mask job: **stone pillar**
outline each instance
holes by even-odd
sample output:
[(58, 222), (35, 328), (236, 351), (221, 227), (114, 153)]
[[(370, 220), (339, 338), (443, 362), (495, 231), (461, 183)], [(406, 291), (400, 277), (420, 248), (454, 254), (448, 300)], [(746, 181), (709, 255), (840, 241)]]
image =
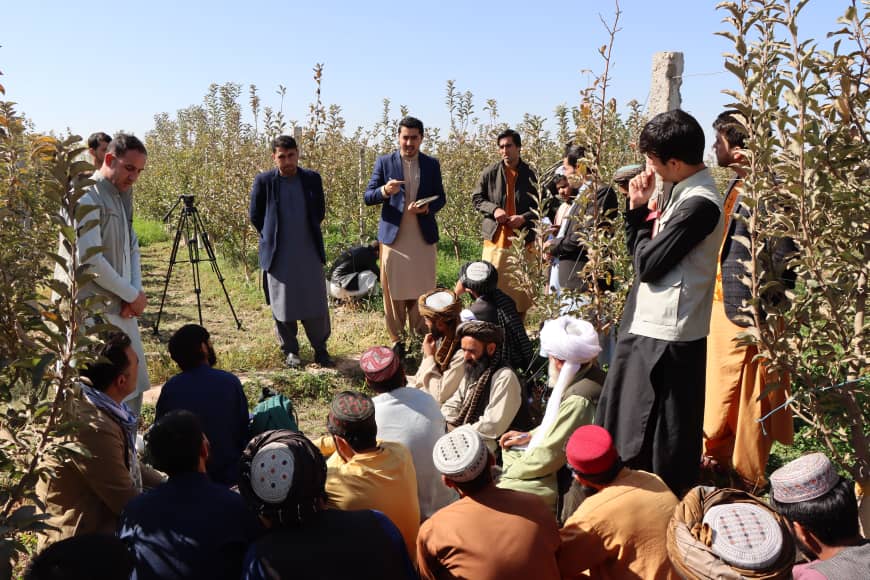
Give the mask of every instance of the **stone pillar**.
[(682, 81), (684, 63), (683, 52), (660, 52), (653, 55), (651, 84), (648, 105), (648, 112), (650, 117), (663, 112), (680, 108), (681, 104), (680, 88)]

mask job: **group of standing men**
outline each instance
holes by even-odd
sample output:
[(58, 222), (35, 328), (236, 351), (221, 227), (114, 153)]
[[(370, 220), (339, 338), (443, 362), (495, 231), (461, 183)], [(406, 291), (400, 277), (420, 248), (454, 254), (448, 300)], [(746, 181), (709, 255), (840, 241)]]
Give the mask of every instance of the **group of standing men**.
[[(619, 341), (595, 421), (609, 430), (626, 464), (658, 473), (674, 490), (683, 490), (697, 481), (704, 432), (704, 453), (714, 461), (733, 465), (748, 484), (761, 484), (771, 437), (760, 434), (756, 419), (777, 403), (775, 395), (759, 398), (768, 377), (751, 352), (733, 345), (733, 331), (744, 323), (738, 312), (747, 291), (742, 282), (740, 233), (748, 210), (740, 198), (743, 126), (731, 112), (719, 117), (715, 150), (720, 164), (735, 167), (737, 174), (724, 203), (703, 160), (703, 131), (694, 118), (680, 110), (653, 117), (640, 135), (639, 150), (646, 156), (647, 168), (629, 182), (626, 232), (636, 277), (622, 321)], [(279, 341), (288, 367), (301, 365), (296, 321), (301, 321), (314, 351), (315, 362), (327, 367), (333, 364), (326, 345), (331, 331), (323, 269), (325, 254), (321, 226), (326, 213), (322, 181), (318, 173), (298, 166), (299, 148), (292, 137), (280, 136), (271, 144), (275, 169), (256, 175), (251, 193), (250, 220), (260, 234), (259, 259)], [(438, 228), (435, 215), (447, 203), (438, 161), (420, 152), (425, 130), (420, 120), (408, 116), (398, 124), (399, 150), (378, 158), (364, 197), (368, 205), (382, 205), (378, 234), (386, 325), (395, 350), (401, 351), (406, 324), (412, 334), (427, 330), (417, 299), (434, 288)], [(80, 227), (79, 254), (85, 256), (88, 248), (102, 245), (104, 251), (88, 258), (96, 276), (83, 290), (104, 297), (104, 317), (129, 335), (140, 363), (136, 388), (128, 401), (136, 414), (149, 381), (136, 319), (147, 305), (141, 282), (138, 243), (132, 225), (131, 187), (145, 167), (147, 153), (141, 140), (121, 133), (109, 142), (98, 138), (89, 143), (98, 169), (84, 202), (96, 207), (80, 224), (96, 221), (97, 227)], [(499, 288), (512, 297), (521, 318), (532, 303), (515, 286), (506, 258), (514, 233), (526, 228), (526, 244), (535, 236), (530, 226), (536, 215), (536, 175), (520, 157), (521, 135), (506, 129), (497, 138), (501, 160), (484, 170), (472, 196), (473, 207), (483, 214), (484, 259), (496, 266)], [(784, 414), (767, 422), (775, 438), (788, 442), (792, 432)], [(656, 208), (654, 175), (675, 185)], [(708, 347), (712, 308), (714, 334)], [(105, 162), (98, 163), (105, 146)]]

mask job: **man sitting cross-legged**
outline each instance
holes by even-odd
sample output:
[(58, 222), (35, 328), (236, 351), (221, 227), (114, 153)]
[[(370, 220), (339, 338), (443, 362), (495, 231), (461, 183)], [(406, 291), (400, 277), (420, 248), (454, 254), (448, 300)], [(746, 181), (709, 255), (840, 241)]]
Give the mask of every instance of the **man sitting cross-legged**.
[(397, 528), (383, 513), (369, 509), (344, 511), (326, 508), (327, 467), (317, 447), (300, 433), (288, 430), (273, 430), (254, 437), (244, 451), (241, 463), (240, 492), (254, 512), (258, 514), (268, 531), (251, 545), (245, 558), (243, 580), (280, 580), (286, 578), (316, 578), (320, 580), (342, 580), (349, 578), (364, 580), (408, 580), (416, 578), (405, 544)]
[(195, 324), (187, 324), (176, 331), (170, 339), (168, 347), (171, 356), (181, 369), (180, 373), (170, 378), (162, 388), (156, 407), (156, 416), (158, 420), (171, 411), (181, 409), (187, 410), (197, 415), (210, 444), (210, 454), (207, 469), (209, 477), (215, 482), (230, 486), (238, 481), (238, 460), (248, 440), (248, 403), (240, 381), (235, 375), (215, 368), (216, 356), (207, 329)]
[(364, 372), (367, 386), (379, 394), (373, 398), (378, 440), (398, 442), (408, 448), (412, 455), (417, 479), (417, 487), (421, 518), (425, 519), (455, 499), (455, 493), (444, 485), (434, 467), (431, 453), (435, 443), (445, 432), (445, 422), (437, 402), (428, 394), (418, 389), (408, 387), (402, 363), (393, 350), (385, 346), (375, 346), (364, 352), (360, 359), (360, 367)]
[(455, 331), (459, 323), (462, 304), (453, 293), (448, 290), (439, 288), (420, 296), (418, 303), (418, 309), (429, 331), (424, 338), (422, 345), (422, 359), (417, 372), (410, 380), (410, 385), (423, 390), (435, 398), (439, 405), (444, 403), (457, 389), (462, 378), (464, 370), (464, 357), (459, 344), (460, 340)]
[(570, 435), (580, 426), (592, 423), (605, 375), (595, 362), (600, 350), (596, 331), (590, 323), (570, 316), (564, 316), (545, 322), (541, 332), (541, 348), (548, 356), (550, 363), (549, 383), (552, 388), (542, 423), (530, 432), (507, 431), (501, 438), (503, 469), (499, 487), (534, 493), (543, 499), (551, 509), (556, 510), (558, 496), (557, 473), (566, 463), (565, 446)]
[(170, 475), (167, 482), (132, 500), (122, 514), (119, 534), (134, 554), (136, 562), (135, 580), (156, 579), (166, 580), (192, 578), (237, 579), (241, 571), (243, 557), (250, 543), (260, 535), (262, 528), (253, 513), (249, 511), (242, 498), (222, 485), (209, 481), (206, 471), (210, 446), (196, 415), (186, 410), (176, 410), (165, 415), (155, 423), (146, 435), (146, 448), (156, 467)]
[(501, 349), (504, 334), (500, 327), (492, 323), (480, 321), (469, 321), (460, 325), (457, 331), (465, 358), (465, 373), (457, 390), (444, 404), (441, 410), (448, 424), (448, 429), (467, 424), (481, 435), (490, 451), (495, 451), (498, 439), (508, 429), (520, 408), (522, 395), (520, 383), (516, 375), (503, 359)]
[(596, 425), (586, 425), (577, 429), (570, 438), (566, 450), (569, 467), (579, 483), (597, 490), (595, 494), (587, 498), (565, 523), (561, 531), (562, 543), (559, 555), (559, 566), (563, 579), (590, 576), (596, 578), (653, 578), (657, 579), (678, 578), (668, 556), (665, 539), (668, 526), (678, 500), (663, 481), (654, 474), (624, 467), (608, 431)]
[(382, 512), (398, 527), (405, 541), (409, 554), (413, 553), (416, 537), (420, 522), (420, 512), (417, 491), (417, 483), (412, 456), (406, 447), (399, 443), (377, 440), (378, 427), (376, 423), (374, 402), (367, 395), (354, 391), (344, 391), (337, 394), (331, 403), (327, 423), (329, 437), (320, 438), (319, 445), (322, 453), (327, 457), (328, 474), (326, 483), (327, 507), (345, 510), (374, 509)]
[(443, 475), (444, 483), (458, 491), (462, 499), (440, 510), (422, 525), (417, 542), (417, 562), (422, 577), (426, 579), (445, 578), (542, 580), (559, 578), (556, 556), (559, 545), (559, 537), (555, 520), (542, 502), (530, 494), (498, 488), (494, 485), (491, 470), (494, 460), (477, 432), (464, 425), (442, 437), (436, 444), (433, 454), (435, 465)]

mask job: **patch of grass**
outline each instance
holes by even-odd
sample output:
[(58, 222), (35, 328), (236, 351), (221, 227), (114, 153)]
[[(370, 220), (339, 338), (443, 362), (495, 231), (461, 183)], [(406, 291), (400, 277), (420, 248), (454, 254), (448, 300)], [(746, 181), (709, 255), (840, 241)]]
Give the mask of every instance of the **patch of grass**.
[(463, 263), (480, 259), (482, 250), (482, 242), (478, 240), (461, 240), (459, 244), (459, 259), (457, 259), (452, 241), (443, 237), (439, 241), (436, 262), (436, 284), (441, 287), (453, 289), (458, 278), (460, 268)]
[(133, 226), (140, 243), (140, 248), (149, 246), (155, 243), (164, 242), (169, 240), (170, 236), (163, 222), (156, 220), (134, 218)]

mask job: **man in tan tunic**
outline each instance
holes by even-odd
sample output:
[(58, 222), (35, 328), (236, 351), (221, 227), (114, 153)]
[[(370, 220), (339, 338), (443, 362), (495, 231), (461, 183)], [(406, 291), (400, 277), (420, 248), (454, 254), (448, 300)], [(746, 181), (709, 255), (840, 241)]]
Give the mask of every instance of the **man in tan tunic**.
[(424, 126), (418, 118), (406, 117), (399, 124), (399, 150), (378, 158), (364, 197), (366, 205), (382, 205), (377, 239), (381, 242), (380, 262), (386, 325), (395, 350), (404, 353), (402, 342), (407, 319), (409, 334), (424, 334), (425, 328), (417, 307), (417, 298), (435, 287), (435, 268), (438, 231), (435, 215), (446, 203), (439, 161), (418, 151), (424, 137)]
[(462, 303), (452, 291), (439, 288), (420, 296), (418, 303), (419, 310), (429, 331), (424, 338), (422, 345), (422, 359), (416, 375), (409, 380), (411, 385), (428, 393), (441, 405), (456, 391), (463, 377), (465, 368), (465, 356), (460, 347), (460, 339), (456, 332), (460, 319)]

